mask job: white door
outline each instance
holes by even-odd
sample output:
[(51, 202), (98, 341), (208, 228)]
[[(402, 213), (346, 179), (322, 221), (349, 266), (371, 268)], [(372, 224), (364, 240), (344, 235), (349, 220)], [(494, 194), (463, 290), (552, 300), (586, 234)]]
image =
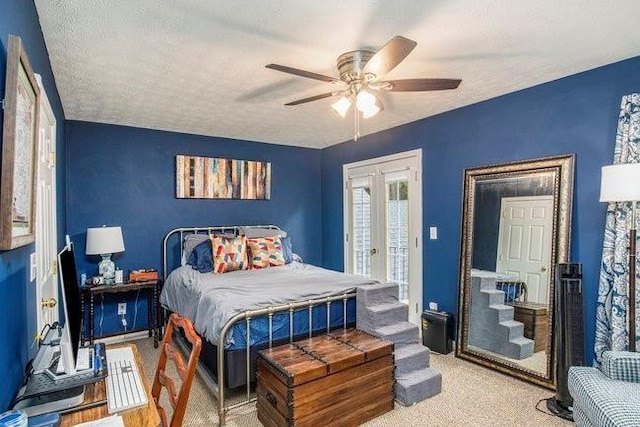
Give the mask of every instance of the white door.
[(420, 238), (422, 225), (421, 200), (421, 150), (415, 150), (410, 152), (344, 165), (345, 192), (344, 197), (345, 215), (344, 219), (345, 237), (344, 245), (345, 261), (345, 269), (347, 273), (364, 275), (382, 282), (394, 282), (399, 284), (401, 301), (409, 305), (409, 320), (419, 326), (422, 309), (422, 243)]
[(527, 301), (542, 304), (548, 304), (549, 298), (550, 260), (553, 220), (553, 196), (536, 196), (534, 197), (507, 197), (502, 199), (498, 242), (497, 265), (497, 271), (515, 274), (527, 285)]
[[(41, 90), (39, 118), (37, 181), (36, 234), (36, 306), (38, 332), (42, 331), (44, 325), (53, 323), (58, 320), (58, 312), (57, 259), (56, 183), (55, 159), (56, 155), (56, 120), (41, 82), (40, 76), (36, 75)], [(56, 301), (56, 305), (42, 303)]]

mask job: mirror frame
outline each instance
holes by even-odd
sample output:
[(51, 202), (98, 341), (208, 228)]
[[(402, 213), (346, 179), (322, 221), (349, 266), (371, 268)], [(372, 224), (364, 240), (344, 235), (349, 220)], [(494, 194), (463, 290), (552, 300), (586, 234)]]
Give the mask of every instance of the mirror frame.
[[(553, 339), (553, 321), (555, 316), (554, 303), (554, 287), (555, 267), (557, 263), (568, 262), (570, 256), (571, 224), (574, 168), (575, 158), (574, 153), (558, 156), (508, 163), (477, 167), (466, 168), (464, 173), (463, 209), (461, 242), (458, 305), (458, 320), (456, 346), (456, 356), (544, 387), (555, 391), (555, 351)], [(555, 172), (554, 187), (554, 214), (551, 259), (549, 302), (550, 323), (549, 321), (546, 351), (548, 355), (545, 374), (511, 363), (507, 360), (469, 349), (468, 340), (470, 309), (471, 264), (473, 249), (473, 237), (475, 194), (476, 183), (487, 180), (505, 178), (526, 174), (540, 172)]]

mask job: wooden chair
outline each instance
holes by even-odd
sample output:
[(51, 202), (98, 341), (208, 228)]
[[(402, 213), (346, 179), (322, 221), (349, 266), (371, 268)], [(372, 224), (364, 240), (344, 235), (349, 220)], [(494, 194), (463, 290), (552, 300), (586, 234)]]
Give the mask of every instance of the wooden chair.
[[(169, 318), (162, 344), (161, 351), (152, 389), (152, 395), (161, 418), (163, 426), (181, 426), (185, 412), (192, 382), (194, 377), (201, 348), (201, 339), (195, 331), (189, 319), (181, 317), (174, 313)], [(192, 348), (186, 368), (180, 351), (173, 342), (173, 333), (175, 328), (182, 329), (187, 339), (191, 344)], [(167, 376), (165, 370), (168, 358), (173, 360), (182, 383), (177, 393), (173, 380)], [(161, 388), (165, 386), (173, 409), (173, 414), (169, 425), (166, 412), (160, 403)]]

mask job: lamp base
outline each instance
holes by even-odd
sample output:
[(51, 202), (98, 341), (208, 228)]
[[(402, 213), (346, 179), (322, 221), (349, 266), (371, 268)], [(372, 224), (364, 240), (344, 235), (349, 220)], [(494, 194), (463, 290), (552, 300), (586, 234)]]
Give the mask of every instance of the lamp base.
[(101, 254), (102, 259), (98, 265), (99, 273), (103, 278), (103, 284), (115, 284), (115, 265), (110, 258), (112, 254)]

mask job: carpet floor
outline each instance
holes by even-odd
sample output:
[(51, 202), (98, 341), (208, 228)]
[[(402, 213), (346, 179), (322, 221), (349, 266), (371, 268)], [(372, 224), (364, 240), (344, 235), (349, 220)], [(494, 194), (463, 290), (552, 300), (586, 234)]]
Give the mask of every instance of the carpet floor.
[[(431, 354), (431, 365), (441, 372), (443, 377), (442, 393), (410, 407), (404, 407), (397, 404), (394, 410), (364, 424), (368, 427), (381, 426), (567, 426), (572, 423), (536, 410), (536, 404), (542, 399), (553, 396), (553, 392), (530, 384), (454, 357), (453, 353), (448, 355)], [(215, 400), (203, 380), (198, 373), (193, 383), (187, 410), (183, 426), (207, 426), (216, 425), (218, 420)], [(147, 378), (152, 383), (159, 355), (159, 349), (153, 349), (153, 339), (148, 338), (134, 341), (139, 351)], [(230, 411), (227, 415), (227, 426), (260, 426), (254, 403)], [(546, 406), (543, 401), (538, 407), (546, 412)]]

